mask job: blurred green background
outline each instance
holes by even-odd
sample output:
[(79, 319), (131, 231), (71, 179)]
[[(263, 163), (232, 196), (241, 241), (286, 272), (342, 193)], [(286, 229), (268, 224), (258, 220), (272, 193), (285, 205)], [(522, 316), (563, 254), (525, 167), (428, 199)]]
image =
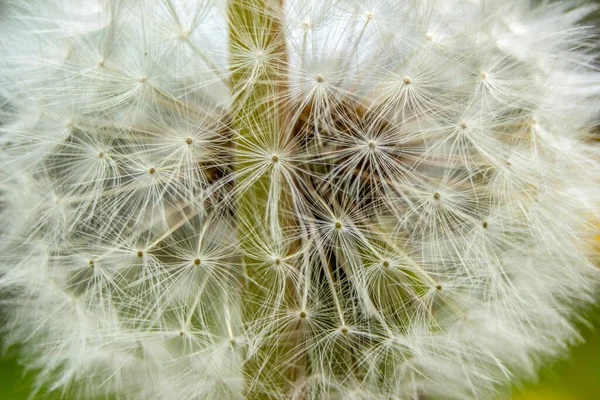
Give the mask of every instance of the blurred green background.
[[(600, 308), (589, 320), (593, 327), (581, 327), (586, 342), (573, 348), (568, 359), (558, 361), (542, 370), (538, 382), (530, 382), (518, 387), (514, 387), (511, 395), (502, 396), (496, 400), (595, 400), (600, 398)], [(31, 374), (23, 376), (23, 369), (15, 362), (15, 358), (9, 356), (0, 360), (0, 400), (26, 400), (31, 393), (29, 388), (33, 378)], [(40, 399), (42, 396), (35, 396), (31, 399)], [(52, 396), (51, 399), (58, 399), (58, 396)], [(72, 397), (67, 400), (80, 400)]]

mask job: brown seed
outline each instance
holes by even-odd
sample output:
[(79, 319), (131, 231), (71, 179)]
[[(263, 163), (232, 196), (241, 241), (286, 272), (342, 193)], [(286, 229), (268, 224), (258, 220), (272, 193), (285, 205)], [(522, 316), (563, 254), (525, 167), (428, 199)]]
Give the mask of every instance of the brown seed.
[(156, 169), (152, 167), (148, 170), (149, 174), (154, 174), (156, 170), (154, 170)]
[(201, 260), (198, 258), (197, 257), (194, 261), (194, 265), (195, 265), (197, 266), (201, 264)]
[(193, 143), (193, 139), (191, 137), (187, 137), (185, 140), (186, 144), (191, 145)]
[(433, 197), (434, 197), (435, 200), (439, 200), (441, 196), (439, 192), (435, 192)]
[(277, 163), (279, 161), (279, 157), (276, 155), (272, 155), (272, 158), (271, 159), (273, 163)]
[(304, 319), (308, 316), (307, 315), (306, 312), (303, 311), (299, 313), (299, 318)]
[(489, 224), (488, 223), (487, 221), (484, 221), (482, 225), (484, 229), (487, 229)]
[(143, 253), (142, 251), (138, 251), (137, 253), (137, 257), (139, 257), (139, 258), (143, 257)]

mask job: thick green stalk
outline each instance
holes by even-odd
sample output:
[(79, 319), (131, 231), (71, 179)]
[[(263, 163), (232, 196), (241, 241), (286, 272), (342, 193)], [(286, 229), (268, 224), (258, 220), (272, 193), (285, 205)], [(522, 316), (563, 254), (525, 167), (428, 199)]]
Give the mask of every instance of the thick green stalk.
[[(271, 320), (282, 305), (293, 301), (294, 291), (288, 279), (277, 272), (277, 267), (282, 261), (278, 259), (264, 259), (264, 247), (260, 245), (266, 243), (275, 247), (286, 242), (286, 230), (293, 222), (289, 216), (289, 203), (284, 182), (279, 185), (273, 185), (275, 180), (281, 181), (281, 176), (277, 170), (281, 155), (277, 153), (289, 139), (284, 132), (283, 100), (286, 96), (284, 67), (286, 60), (285, 40), (281, 26), (281, 5), (278, 0), (231, 0), (229, 4), (231, 84), (233, 93), (232, 115), (235, 131), (236, 215), (245, 271), (244, 277), (243, 316), (245, 325), (249, 328), (266, 325), (256, 323), (260, 319)], [(246, 397), (254, 399), (280, 397), (290, 393), (291, 383), (298, 379), (300, 373), (298, 366), (288, 362), (291, 352), (298, 344), (291, 331), (289, 340), (278, 338), (276, 343), (259, 342), (256, 349), (249, 355), (244, 368), (247, 380)], [(268, 337), (268, 332), (252, 332), (259, 338)], [(277, 325), (269, 326), (273, 329), (278, 330)]]

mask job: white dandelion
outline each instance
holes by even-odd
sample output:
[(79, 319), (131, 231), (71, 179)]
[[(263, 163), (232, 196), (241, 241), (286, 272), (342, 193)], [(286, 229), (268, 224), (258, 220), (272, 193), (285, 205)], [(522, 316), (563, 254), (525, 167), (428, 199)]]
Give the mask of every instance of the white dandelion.
[(578, 2), (479, 0), (53, 0), (5, 1), (0, 7), (0, 281), (4, 346), (18, 348), (21, 363), (36, 376), (33, 390), (83, 398), (164, 399), (489, 399), (516, 381), (533, 378), (540, 365), (565, 353), (580, 337), (575, 325), (597, 297), (600, 281), (597, 238), (600, 204), (600, 155), (596, 138), (600, 81), (597, 64), (597, 31), (581, 22), (598, 8)]

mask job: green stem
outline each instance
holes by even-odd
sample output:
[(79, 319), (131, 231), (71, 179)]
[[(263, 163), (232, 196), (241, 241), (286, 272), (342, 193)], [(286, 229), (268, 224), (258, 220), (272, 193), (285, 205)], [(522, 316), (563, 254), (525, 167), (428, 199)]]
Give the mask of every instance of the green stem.
[(290, 201), (284, 180), (276, 165), (281, 161), (277, 152), (291, 139), (285, 134), (284, 103), (286, 91), (284, 67), (287, 61), (285, 41), (281, 25), (282, 7), (278, 0), (230, 0), (228, 8), (230, 39), (230, 53), (233, 125), (236, 131), (235, 156), (236, 214), (240, 244), (243, 254), (244, 274), (243, 317), (246, 328), (269, 326), (271, 332), (250, 332), (260, 338), (257, 349), (248, 355), (244, 368), (247, 380), (246, 399), (260, 399), (287, 396), (292, 389), (293, 382), (299, 379), (302, 374), (301, 362), (290, 362), (289, 358), (298, 346), (295, 332), (282, 332), (291, 339), (282, 338), (276, 323), (276, 314), (283, 305), (295, 303), (295, 291), (291, 282), (272, 265), (281, 261), (264, 259), (264, 243), (276, 248), (282, 247), (286, 252), (287, 232), (294, 222), (290, 216)]

